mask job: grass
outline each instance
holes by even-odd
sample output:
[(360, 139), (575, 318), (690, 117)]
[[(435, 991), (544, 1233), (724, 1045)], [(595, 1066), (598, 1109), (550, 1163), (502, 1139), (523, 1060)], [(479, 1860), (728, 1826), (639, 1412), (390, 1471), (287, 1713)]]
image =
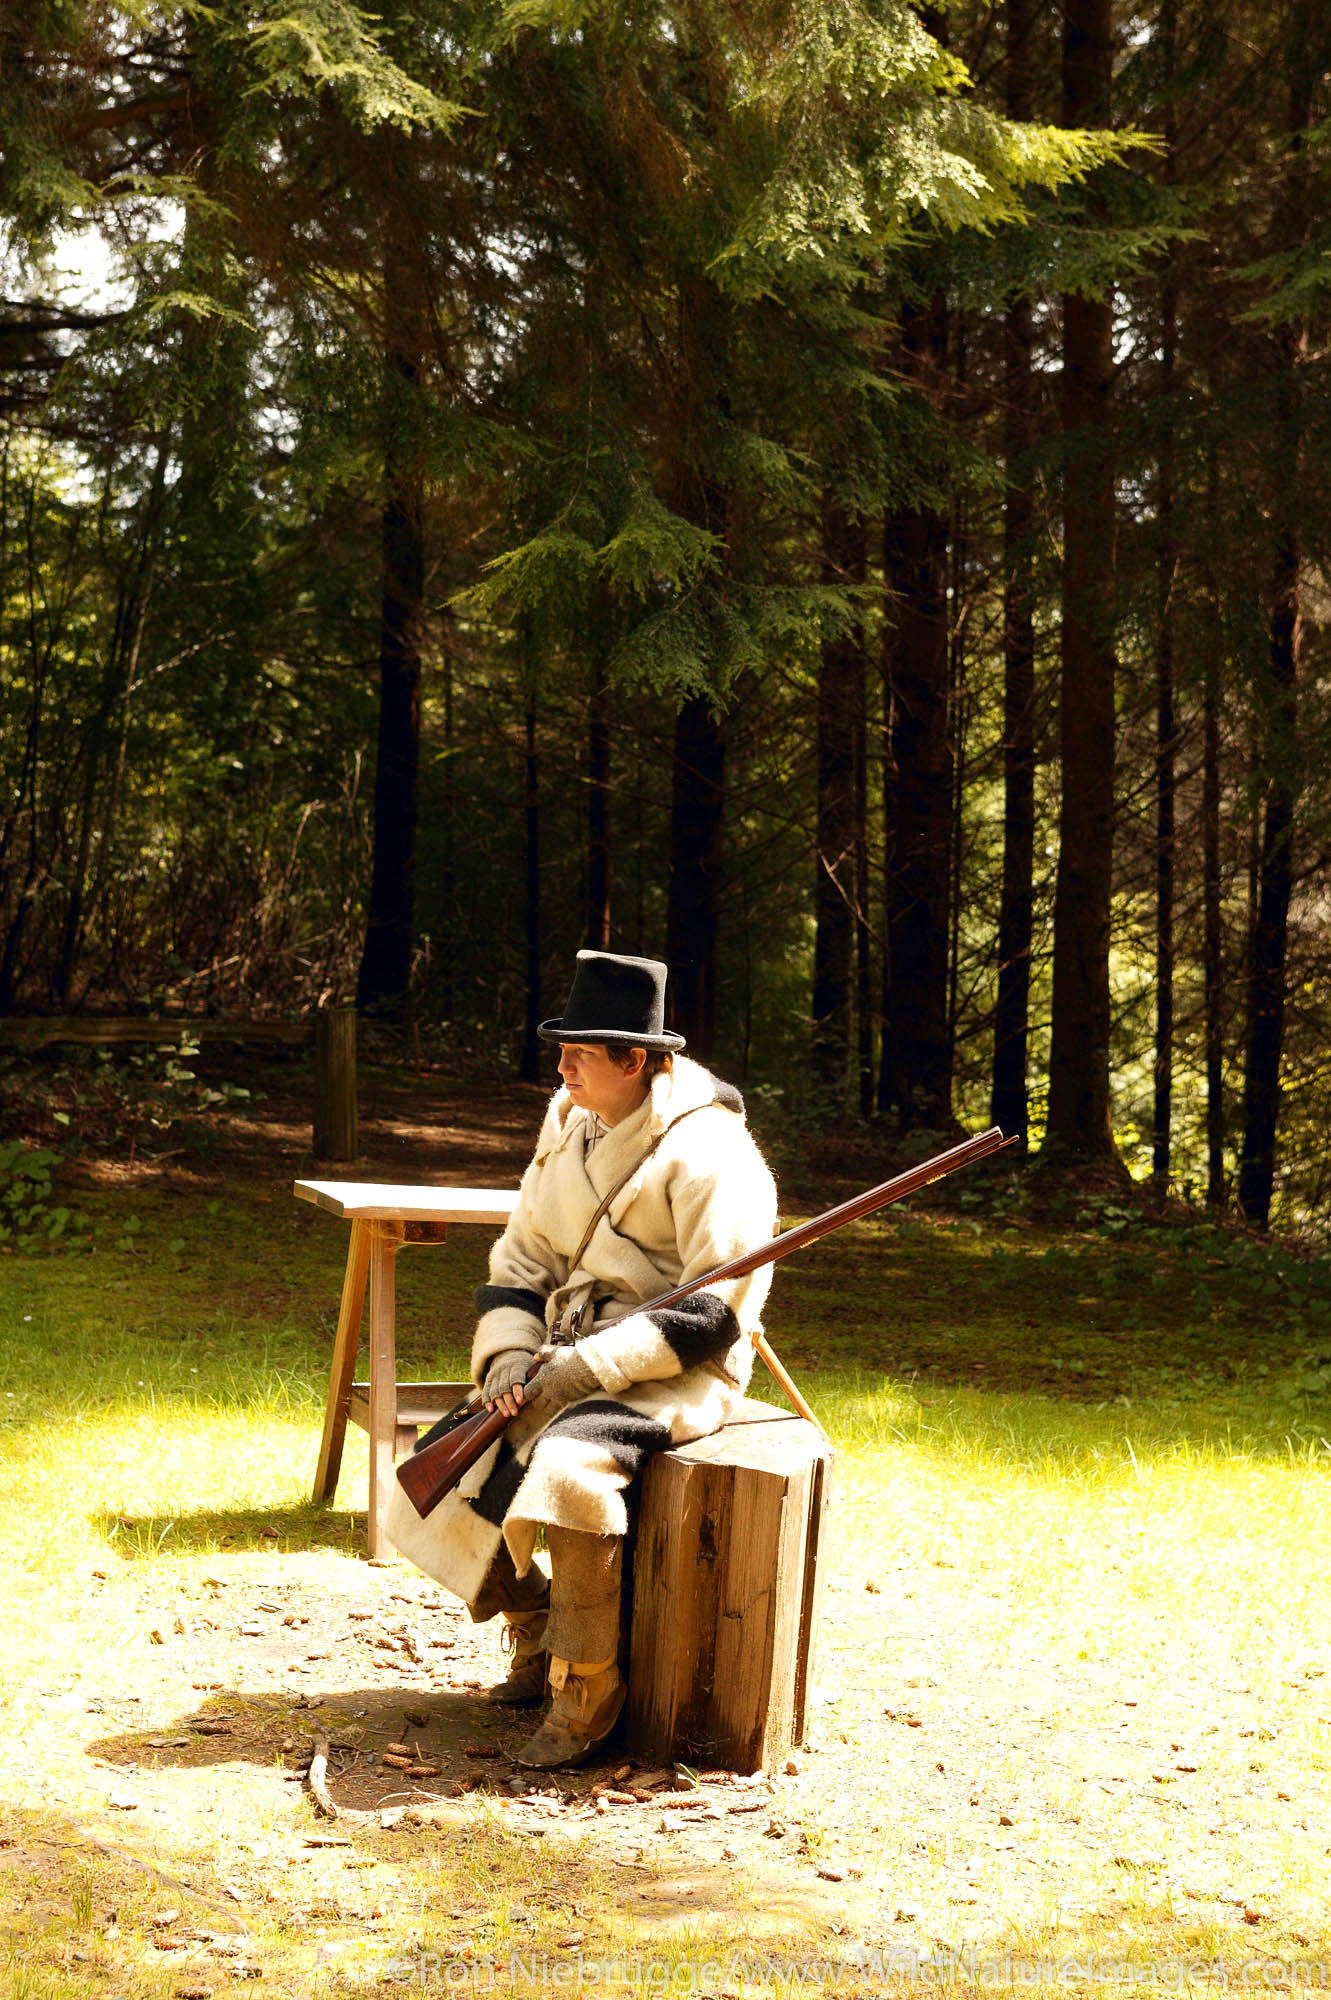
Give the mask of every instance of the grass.
[[(808, 1859), (841, 1861), (881, 1897), (887, 1942), (972, 1935), (985, 1952), (1241, 1964), (1256, 1938), (1274, 1965), (1297, 1953), (1330, 1963), (1331, 1607), (1323, 1540), (1331, 1482), (1331, 1371), (1325, 1267), (1268, 1247), (1112, 1215), (1081, 1231), (1038, 1227), (999, 1209), (881, 1218), (780, 1268), (768, 1332), (828, 1426), (837, 1450), (837, 1508), (814, 1749), (777, 1804), (801, 1825)], [(343, 1243), (341, 1226), (293, 1204), (274, 1181), (93, 1189), (79, 1196), (93, 1247), (80, 1253), (0, 1256), (0, 1549), (11, 1584), (0, 1646), (0, 1710), (9, 1744), (37, 1746), (10, 1771), (0, 1849), (0, 1991), (27, 2000), (87, 1992), (152, 2000), (192, 1983), (159, 1959), (154, 1920), (187, 1878), (199, 1928), (227, 1932), (227, 1880), (253, 1913), (240, 1959), (219, 1958), (203, 1984), (224, 1992), (242, 1962), (255, 1995), (323, 1996), (382, 1978), (383, 1948), (417, 1959), (446, 1935), (486, 1952), (568, 1960), (567, 1939), (628, 1959), (645, 1946), (680, 1975), (719, 1939), (836, 1949), (836, 1927), (751, 1869), (687, 1872), (610, 1856), (591, 1830), (520, 1842), (484, 1801), (433, 1840), (357, 1830), (350, 1849), (291, 1856), (296, 1801), (234, 1821), (242, 1774), (218, 1764), (213, 1807), (121, 1830), (82, 1744), (60, 1742), (59, 1715), (82, 1716), (84, 1692), (145, 1660), (144, 1617), (204, 1615), (209, 1567), (224, 1557), (316, 1564), (357, 1554), (365, 1459), (356, 1434), (333, 1509), (309, 1506)], [(443, 1247), (411, 1252), (400, 1281), (399, 1371), (460, 1368), (480, 1244), (461, 1230)], [(646, 1881), (674, 1902), (643, 1907)]]

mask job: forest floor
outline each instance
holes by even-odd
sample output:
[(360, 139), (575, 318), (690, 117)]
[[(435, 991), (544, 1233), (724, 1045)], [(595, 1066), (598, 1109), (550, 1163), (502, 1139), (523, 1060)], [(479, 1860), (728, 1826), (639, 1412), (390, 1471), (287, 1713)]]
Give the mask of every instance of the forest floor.
[[(621, 1757), (534, 1784), (511, 1759), (533, 1720), (481, 1699), (501, 1669), (497, 1641), (409, 1566), (363, 1559), (364, 1452), (350, 1449), (335, 1508), (309, 1506), (344, 1227), (290, 1200), (290, 1180), (309, 1169), (305, 1072), (276, 1062), (259, 1073), (199, 1064), (218, 1086), (244, 1073), (257, 1094), (179, 1119), (131, 1160), (52, 1070), (28, 1115), (84, 1122), (63, 1182), (84, 1248), (0, 1257), (0, 1521), (10, 1582), (0, 1673), (7, 1750), (0, 1829), (0, 1991), (20, 2000), (257, 1994), (304, 2000), (368, 1990), (814, 1991), (1324, 1988), (1331, 1979), (1331, 1605), (1323, 1546), (1331, 1454), (1322, 1266), (1097, 1196), (1062, 1218), (1032, 1214), (1013, 1177), (993, 1175), (828, 1242), (778, 1275), (767, 1330), (826, 1418), (838, 1455), (813, 1723), (805, 1744), (768, 1776), (641, 1769)], [(364, 1080), (362, 1178), (512, 1181), (527, 1156), (543, 1093), (374, 1071)], [(413, 1252), (400, 1281), (401, 1369), (459, 1367), (484, 1240), (458, 1230), (444, 1247)], [(886, 1173), (868, 1142), (775, 1134), (788, 1222)], [(327, 1735), (337, 1821), (319, 1816), (299, 1775), (316, 1734)], [(415, 1779), (381, 1763), (390, 1743), (407, 1743), (433, 1774)]]

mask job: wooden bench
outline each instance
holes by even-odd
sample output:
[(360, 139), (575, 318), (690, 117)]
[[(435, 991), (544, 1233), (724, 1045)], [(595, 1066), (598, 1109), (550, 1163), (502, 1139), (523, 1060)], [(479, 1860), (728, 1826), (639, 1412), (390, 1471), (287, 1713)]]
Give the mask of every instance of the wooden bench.
[[(396, 1254), (403, 1246), (442, 1242), (451, 1223), (505, 1225), (517, 1200), (517, 1191), (302, 1180), (293, 1186), (296, 1196), (352, 1223), (313, 1498), (317, 1504), (330, 1500), (337, 1486), (348, 1419), (366, 1429), (370, 1440), (367, 1521), (368, 1554), (375, 1559), (388, 1551), (380, 1526), (396, 1459), (414, 1445), (418, 1429), (431, 1424), (471, 1390), (470, 1383), (397, 1383), (395, 1342)], [(369, 1300), (369, 1380), (353, 1380), (367, 1293)]]

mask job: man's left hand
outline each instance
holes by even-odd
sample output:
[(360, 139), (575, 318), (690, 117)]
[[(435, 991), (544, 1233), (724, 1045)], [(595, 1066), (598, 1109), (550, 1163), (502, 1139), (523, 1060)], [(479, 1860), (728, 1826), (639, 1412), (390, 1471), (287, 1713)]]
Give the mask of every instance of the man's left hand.
[(597, 1391), (601, 1385), (595, 1373), (577, 1352), (576, 1346), (542, 1349), (540, 1358), (543, 1364), (524, 1387), (523, 1408), (544, 1426), (569, 1405)]

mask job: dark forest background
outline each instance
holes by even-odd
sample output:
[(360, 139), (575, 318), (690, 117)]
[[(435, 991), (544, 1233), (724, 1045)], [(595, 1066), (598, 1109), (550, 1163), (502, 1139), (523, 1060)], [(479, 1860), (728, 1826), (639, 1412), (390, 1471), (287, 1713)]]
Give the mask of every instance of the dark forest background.
[(799, 1115), (931, 1133), (998, 1119), (1054, 1164), (1131, 1173), (1260, 1222), (1315, 1223), (1331, 1205), (1327, 899), (1331, 801), (1326, 604), (1331, 16), (1312, 0), (908, 6), (889, 0), (674, 0), (614, 7), (569, 0), (157, 4), (11, 0), (0, 20), (0, 1012), (292, 1015), (349, 998), (415, 1046), (537, 1073), (536, 1022), (560, 1007), (582, 944), (668, 957), (676, 1021), (703, 1058)]

